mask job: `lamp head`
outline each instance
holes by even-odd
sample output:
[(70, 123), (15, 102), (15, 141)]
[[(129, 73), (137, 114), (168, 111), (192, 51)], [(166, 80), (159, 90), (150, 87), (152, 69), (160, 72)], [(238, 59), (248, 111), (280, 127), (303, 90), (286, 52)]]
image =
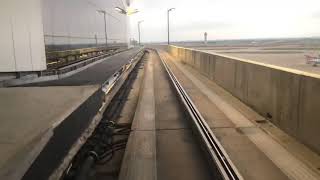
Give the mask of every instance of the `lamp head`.
[(138, 9), (128, 8), (127, 11), (127, 15), (131, 15), (139, 12), (139, 10)]
[(127, 12), (123, 9), (119, 7), (115, 7), (114, 9), (118, 12), (122, 14), (127, 14)]
[(129, 15), (131, 15), (139, 12), (138, 9), (135, 9), (129, 8), (126, 10), (119, 7), (115, 7), (114, 9), (118, 12), (122, 14)]
[(102, 13), (105, 14), (107, 12), (103, 10), (97, 10), (98, 13)]

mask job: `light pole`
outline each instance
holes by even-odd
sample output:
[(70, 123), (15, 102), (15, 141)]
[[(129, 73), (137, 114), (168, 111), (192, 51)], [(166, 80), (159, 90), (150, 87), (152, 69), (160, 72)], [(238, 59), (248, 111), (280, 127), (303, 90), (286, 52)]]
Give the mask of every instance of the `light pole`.
[(107, 34), (107, 27), (106, 16), (107, 12), (104, 10), (97, 10), (97, 12), (102, 13), (104, 16), (104, 27), (105, 33), (106, 47), (108, 46), (108, 42), (106, 41), (108, 41)]
[(170, 29), (170, 17), (169, 16), (171, 11), (174, 10), (175, 10), (175, 8), (171, 8), (167, 10), (167, 26), (168, 30), (167, 28), (168, 38), (168, 46), (170, 43), (170, 31), (169, 33)]
[(140, 36), (141, 38), (140, 29), (140, 24), (144, 21), (142, 20), (140, 21), (138, 21), (138, 28), (139, 42), (139, 47), (141, 45), (141, 41)]

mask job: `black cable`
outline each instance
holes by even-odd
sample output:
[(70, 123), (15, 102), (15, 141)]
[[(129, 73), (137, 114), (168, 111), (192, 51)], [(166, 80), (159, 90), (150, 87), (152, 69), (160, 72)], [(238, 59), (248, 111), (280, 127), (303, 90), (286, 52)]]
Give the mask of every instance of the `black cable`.
[(120, 128), (122, 129), (117, 129), (116, 133), (123, 132), (128, 132), (126, 131), (130, 132), (131, 130), (131, 128)]
[(123, 141), (117, 142), (115, 143), (110, 146), (110, 148), (109, 148), (101, 154), (99, 155), (98, 159), (104, 159), (110, 151), (111, 149), (111, 151), (115, 148), (116, 148), (120, 146), (124, 146), (122, 145), (126, 146), (126, 139), (122, 142)]
[(107, 153), (106, 152), (105, 157), (109, 157), (106, 159), (104, 158), (97, 161), (96, 164), (101, 165), (102, 165), (108, 162), (112, 159), (113, 156), (116, 151), (124, 149), (126, 146), (127, 145), (122, 145), (124, 146), (121, 146), (114, 148)]
[(82, 164), (78, 172), (80, 172), (76, 174), (75, 180), (87, 180), (88, 178), (89, 171), (90, 171), (92, 167), (95, 163), (95, 158), (93, 156), (89, 155)]
[[(114, 149), (112, 148), (110, 152), (103, 155), (105, 156), (101, 157), (98, 157), (102, 159), (100, 159), (95, 163), (97, 164), (101, 164), (99, 165), (104, 164), (112, 159), (114, 154)], [(109, 158), (106, 158), (107, 157)]]
[(115, 126), (116, 128), (121, 127), (126, 127), (131, 128), (132, 123), (123, 123), (119, 124), (115, 124)]

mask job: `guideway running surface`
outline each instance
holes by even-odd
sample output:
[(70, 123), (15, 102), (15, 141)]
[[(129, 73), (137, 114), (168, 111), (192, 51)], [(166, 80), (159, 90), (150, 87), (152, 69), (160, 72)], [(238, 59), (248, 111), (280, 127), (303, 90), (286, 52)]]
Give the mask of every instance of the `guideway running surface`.
[(190, 124), (191, 121), (185, 113), (183, 108), (180, 104), (174, 88), (172, 86), (168, 76), (159, 58), (156, 54), (152, 53), (151, 61), (154, 61), (154, 68), (155, 78), (154, 82), (156, 110), (156, 135), (157, 157), (157, 175), (158, 179), (174, 180), (179, 179), (189, 180), (194, 179), (213, 179), (210, 167), (205, 158), (204, 154), (196, 140), (195, 136), (192, 132)]
[(167, 74), (158, 56), (154, 51), (150, 51), (146, 68), (144, 82), (140, 94), (139, 104), (136, 112), (130, 137), (127, 146), (120, 174), (120, 180), (125, 179), (144, 179), (153, 180), (151, 179), (169, 180), (184, 179), (188, 180), (197, 179), (213, 179), (212, 172), (204, 154), (199, 145), (191, 129), (190, 120), (186, 114), (177, 97), (174, 89), (171, 85)]

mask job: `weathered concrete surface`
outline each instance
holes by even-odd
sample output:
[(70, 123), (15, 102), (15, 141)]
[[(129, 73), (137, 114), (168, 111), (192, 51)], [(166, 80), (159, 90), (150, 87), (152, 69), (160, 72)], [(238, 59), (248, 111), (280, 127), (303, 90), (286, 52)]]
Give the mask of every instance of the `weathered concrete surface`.
[[(173, 60), (171, 56), (165, 55), (169, 60), (169, 65), (192, 99), (205, 119), (208, 123), (239, 170), (245, 179), (319, 179), (320, 175), (317, 169), (320, 157), (306, 148), (295, 140), (286, 137), (280, 133), (275, 131), (276, 127), (270, 132), (270, 127), (274, 127), (268, 121), (261, 124), (255, 121), (265, 120), (253, 111), (243, 107), (246, 106), (229, 93), (201, 74), (194, 69)], [(264, 124), (264, 129), (259, 127)]]
[(320, 109), (319, 111), (320, 104), (320, 98), (319, 94), (320, 90), (320, 80), (312, 77), (302, 76), (300, 83), (300, 96), (298, 110), (298, 136), (303, 142), (319, 152), (320, 146), (320, 132), (319, 127), (320, 129)]
[(127, 146), (120, 174), (120, 179), (137, 179), (139, 180), (144, 179), (148, 180), (157, 179), (173, 180), (180, 179), (192, 180), (203, 179), (212, 179), (211, 170), (192, 132), (191, 128), (188, 124), (189, 120), (180, 104), (178, 99), (159, 58), (153, 50), (150, 54), (145, 72), (145, 76), (141, 91), (132, 129)]
[(157, 179), (156, 156), (156, 138), (155, 115), (155, 107), (153, 79), (154, 79), (153, 68), (153, 63), (150, 59), (145, 66), (145, 76), (142, 85), (138, 104), (134, 119), (133, 118), (132, 131), (129, 137), (119, 176), (119, 180), (153, 180)]
[(162, 180), (175, 180), (179, 179), (188, 180), (199, 180), (197, 179), (205, 180), (214, 179), (214, 172), (209, 165), (197, 139), (194, 134), (191, 128), (191, 120), (185, 111), (184, 107), (182, 106), (174, 88), (171, 83), (168, 75), (158, 56), (153, 59), (154, 63), (154, 84), (156, 111), (156, 136), (157, 158), (157, 179)]
[[(286, 132), (294, 137), (299, 138), (298, 127), (299, 129), (299, 117), (298, 119), (299, 111), (299, 104), (300, 88), (301, 76), (292, 73), (288, 73), (281, 71), (277, 70), (273, 70), (271, 73), (271, 95), (272, 93), (271, 100), (271, 111), (273, 116), (272, 119), (273, 123), (280, 127)], [(300, 121), (304, 121), (303, 117)]]
[(268, 113), (273, 116), (273, 114), (271, 111), (271, 105), (272, 107), (271, 98), (271, 92), (272, 94), (271, 87), (272, 89), (271, 82), (271, 71), (270, 69), (265, 67), (252, 64), (249, 64), (248, 66), (247, 64), (246, 75), (248, 79), (247, 82), (247, 101), (246, 103), (257, 111), (257, 112), (266, 117)]
[(320, 76), (296, 70), (266, 64), (238, 58), (231, 57), (214, 53), (210, 54), (197, 50), (173, 46), (169, 46), (168, 50), (175, 58), (191, 66), (207, 77), (212, 80), (263, 116), (267, 118), (273, 123), (287, 133), (296, 138), (319, 154), (320, 154), (320, 142), (318, 138), (320, 135), (320, 113), (318, 109), (320, 102), (320, 97), (319, 93), (320, 87)]
[(79, 87), (50, 87), (10, 88), (4, 88), (0, 89), (0, 120), (0, 145), (1, 149), (0, 164), (0, 175), (1, 179), (20, 179), (36, 158), (50, 139), (55, 134), (54, 130), (80, 106), (100, 88), (97, 86), (81, 86)]

